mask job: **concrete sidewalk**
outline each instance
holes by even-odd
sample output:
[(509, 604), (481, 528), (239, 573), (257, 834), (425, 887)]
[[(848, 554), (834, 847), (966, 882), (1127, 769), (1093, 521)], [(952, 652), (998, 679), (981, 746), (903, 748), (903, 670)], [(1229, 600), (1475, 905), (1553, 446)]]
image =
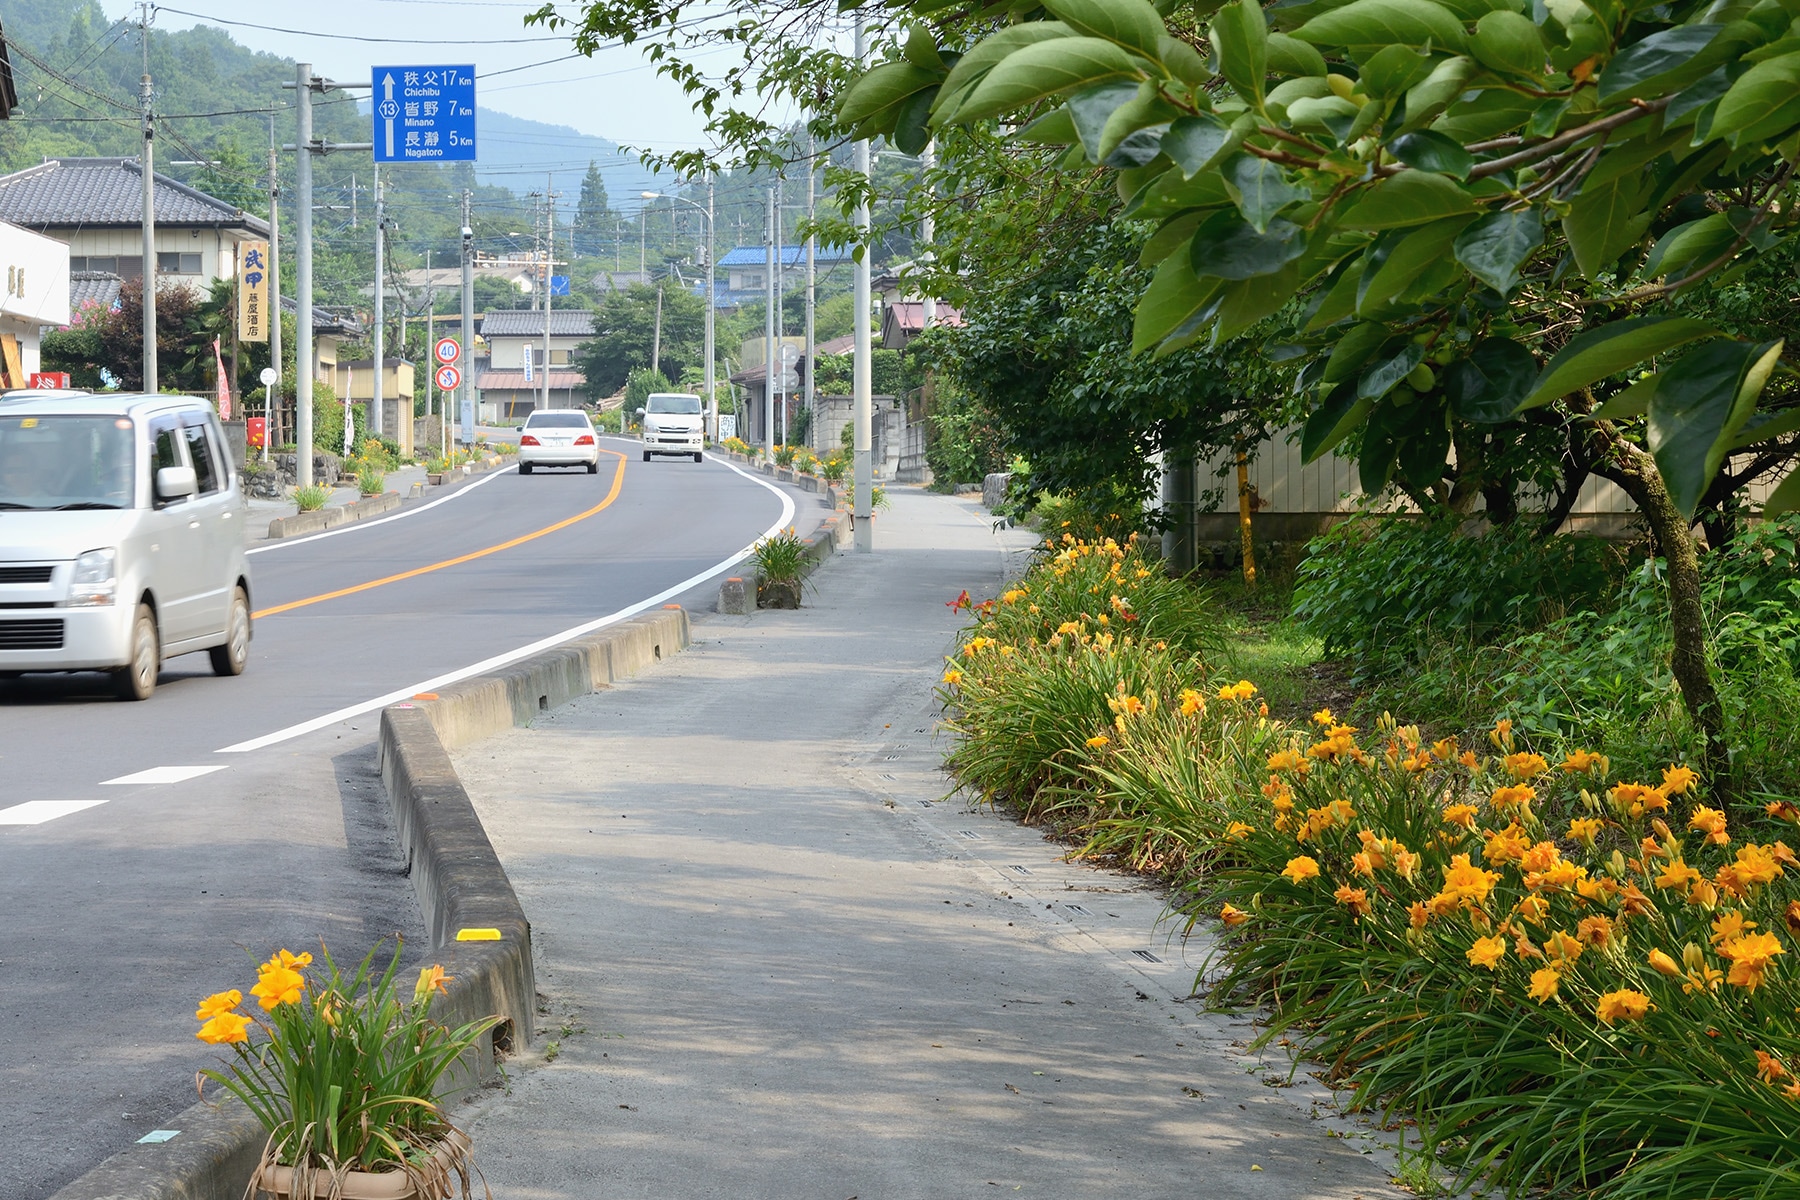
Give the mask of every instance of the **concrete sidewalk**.
[(967, 501), (896, 488), (876, 527), (877, 554), (840, 556), (814, 577), (806, 609), (700, 621), (693, 648), (643, 676), (459, 753), (456, 764), (533, 922), (543, 1011), (538, 1044), (514, 1066), (510, 1086), (461, 1110), (489, 1184), (507, 1200), (724, 1198), (1081, 1197), (1333, 1198), (1394, 1196), (1383, 1139), (1331, 1113), (1329, 1092), (1278, 1058), (1245, 1058), (1248, 1021), (1203, 1013), (1189, 995), (1203, 946), (1178, 941), (1160, 918), (1163, 898), (1139, 879), (1060, 862), (1061, 849), (1008, 819), (945, 801), (931, 692), (961, 617), (944, 604), (961, 590), (992, 595), (1030, 543)]

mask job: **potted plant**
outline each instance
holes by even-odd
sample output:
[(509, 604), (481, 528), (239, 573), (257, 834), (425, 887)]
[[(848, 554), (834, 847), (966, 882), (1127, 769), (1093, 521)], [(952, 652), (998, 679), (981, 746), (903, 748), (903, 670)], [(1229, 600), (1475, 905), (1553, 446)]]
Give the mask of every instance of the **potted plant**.
[(469, 1138), (451, 1126), (436, 1101), (440, 1080), (498, 1019), (491, 1017), (450, 1030), (428, 1015), (433, 998), (450, 980), (440, 965), (422, 968), (409, 995), (397, 986), (400, 945), (383, 971), (374, 971), (374, 949), (347, 980), (322, 947), (323, 970), (307, 976), (313, 957), (282, 950), (260, 965), (252, 994), (261, 1012), (239, 1013), (244, 997), (236, 988), (206, 997), (196, 1012), (199, 1040), (233, 1050), (225, 1069), (200, 1072), (243, 1101), (269, 1133), (249, 1194), (312, 1200), (448, 1200), (456, 1180), (467, 1198), (472, 1160)]
[(776, 608), (797, 609), (801, 604), (806, 548), (792, 526), (785, 531), (760, 540), (753, 549), (758, 568), (757, 591), (758, 608)]

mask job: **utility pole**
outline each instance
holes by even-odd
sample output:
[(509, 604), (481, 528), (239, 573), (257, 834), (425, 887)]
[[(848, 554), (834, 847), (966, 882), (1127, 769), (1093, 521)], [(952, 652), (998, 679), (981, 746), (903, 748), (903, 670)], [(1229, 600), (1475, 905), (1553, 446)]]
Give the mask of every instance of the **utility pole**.
[(313, 209), (312, 155), (314, 142), (312, 103), (315, 80), (311, 63), (299, 63), (296, 68), (296, 122), (297, 240), (296, 295), (297, 309), (295, 394), (296, 402), (296, 481), (301, 488), (313, 485), (312, 363), (314, 346), (312, 265)]
[(809, 227), (815, 216), (816, 143), (809, 132), (809, 145), (806, 199), (806, 209), (809, 229), (806, 246), (805, 305), (805, 347), (806, 377), (804, 387), (804, 405), (809, 417), (808, 442), (812, 441), (812, 429), (816, 429), (816, 390), (815, 386), (816, 362), (816, 238)]
[(550, 378), (551, 346), (551, 319), (554, 270), (554, 253), (555, 193), (551, 190), (554, 180), (554, 173), (547, 173), (545, 200), (546, 206), (546, 247), (543, 279), (544, 347), (542, 368), (543, 376), (543, 409), (549, 409), (552, 405)]
[(140, 2), (140, 38), (142, 54), (141, 99), (142, 148), (140, 161), (142, 178), (142, 209), (141, 222), (142, 244), (142, 368), (144, 393), (155, 393), (159, 391), (158, 370), (156, 295), (157, 260), (155, 246), (154, 195), (154, 129), (152, 111), (153, 88), (148, 61), (149, 2)]
[(431, 379), (428, 383), (428, 416), (434, 409), (440, 418), (440, 456), (447, 455), (447, 421), (441, 390), (436, 386), (435, 377), (437, 362), (435, 355), (435, 283), (432, 271), (432, 250), (426, 249), (426, 292), (427, 335), (425, 340), (426, 356), (429, 361), (428, 368), (431, 372)]
[[(378, 162), (374, 167), (375, 221), (375, 253), (373, 363), (372, 396), (368, 430), (370, 437), (380, 437), (384, 426), (383, 397), (383, 370), (385, 354), (385, 275), (384, 268), (385, 234), (384, 201)], [(346, 428), (346, 455), (350, 452), (348, 422)]]
[(786, 251), (783, 214), (785, 195), (782, 181), (778, 178), (775, 188), (776, 197), (774, 211), (776, 251), (775, 289), (776, 338), (777, 352), (783, 359), (782, 387), (780, 393), (779, 417), (780, 443), (785, 446), (788, 441), (788, 391), (785, 385), (785, 347), (784, 274), (786, 263)]
[(461, 320), (464, 368), (461, 386), (459, 431), (465, 447), (472, 449), (475, 439), (475, 424), (476, 410), (473, 386), (475, 370), (473, 319), (474, 246), (471, 219), (472, 192), (465, 188), (462, 194), (462, 271)]
[(296, 367), (296, 473), (299, 486), (310, 486), (313, 482), (312, 457), (313, 422), (312, 407), (312, 362), (314, 341), (312, 271), (313, 197), (312, 156), (334, 150), (372, 150), (372, 143), (327, 143), (314, 138), (313, 94), (336, 88), (367, 86), (337, 84), (314, 76), (311, 63), (296, 63), (296, 80), (291, 86), (297, 91), (296, 118), (296, 150), (297, 234), (296, 294), (297, 310)]
[(767, 211), (765, 225), (767, 279), (765, 283), (766, 296), (764, 438), (767, 452), (772, 459), (774, 450), (774, 409), (773, 405), (776, 365), (775, 275), (777, 268), (776, 220), (776, 197), (774, 187), (767, 190)]
[(656, 304), (653, 328), (653, 342), (650, 366), (653, 371), (660, 371), (660, 338), (662, 319), (663, 295), (663, 283), (658, 283), (656, 294)]
[[(931, 201), (931, 185), (927, 177), (929, 172), (935, 169), (935, 140), (927, 142), (920, 156), (921, 180), (925, 193), (926, 207), (920, 222), (920, 241), (923, 248), (922, 256), (928, 267), (935, 264), (935, 254), (933, 244), (935, 237), (935, 218), (930, 207)], [(936, 323), (936, 297), (927, 289), (922, 296), (921, 329), (929, 329)]]
[(715, 312), (716, 308), (714, 214), (714, 179), (710, 169), (707, 174), (706, 275), (705, 345), (704, 384), (707, 394), (707, 407), (710, 435), (716, 442), (718, 435), (718, 418), (715, 376)]
[[(870, 236), (871, 218), (866, 189), (870, 182), (870, 143), (863, 138), (854, 145), (854, 164), (866, 187), (856, 207), (854, 217), (860, 251), (854, 266), (853, 328), (854, 334), (853, 387), (854, 548), (857, 553), (872, 553), (872, 502), (873, 474), (871, 444), (872, 405), (871, 344), (869, 325), (870, 299)], [(866, 57), (864, 19), (859, 11), (855, 19), (855, 59), (860, 69)]]
[(269, 220), (270, 232), (267, 277), (269, 289), (269, 310), (272, 315), (269, 342), (272, 367), (277, 375), (276, 385), (267, 390), (263, 455), (266, 462), (275, 435), (276, 413), (275, 398), (280, 395), (280, 377), (283, 371), (281, 304), (279, 265), (279, 205), (280, 189), (274, 112), (270, 113), (270, 141), (268, 155), (269, 185)]
[(646, 229), (646, 218), (647, 204), (640, 204), (640, 282), (647, 282)]

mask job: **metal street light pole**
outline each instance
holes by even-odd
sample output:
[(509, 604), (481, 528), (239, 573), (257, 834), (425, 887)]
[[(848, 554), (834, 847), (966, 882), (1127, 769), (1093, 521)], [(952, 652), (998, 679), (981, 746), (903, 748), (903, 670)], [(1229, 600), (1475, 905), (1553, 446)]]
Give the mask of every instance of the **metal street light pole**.
[(767, 192), (766, 239), (766, 268), (769, 276), (765, 281), (766, 300), (765, 353), (764, 439), (766, 450), (772, 460), (774, 452), (774, 420), (773, 399), (776, 367), (775, 300), (775, 275), (777, 268), (776, 196), (772, 186)]

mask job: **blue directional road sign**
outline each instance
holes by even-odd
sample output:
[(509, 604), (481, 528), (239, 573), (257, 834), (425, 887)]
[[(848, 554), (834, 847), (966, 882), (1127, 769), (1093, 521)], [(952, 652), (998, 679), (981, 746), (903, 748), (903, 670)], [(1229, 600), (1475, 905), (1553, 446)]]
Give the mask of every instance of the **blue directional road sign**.
[(375, 162), (436, 162), (476, 160), (476, 118), (475, 73), (472, 65), (373, 67), (373, 155)]

